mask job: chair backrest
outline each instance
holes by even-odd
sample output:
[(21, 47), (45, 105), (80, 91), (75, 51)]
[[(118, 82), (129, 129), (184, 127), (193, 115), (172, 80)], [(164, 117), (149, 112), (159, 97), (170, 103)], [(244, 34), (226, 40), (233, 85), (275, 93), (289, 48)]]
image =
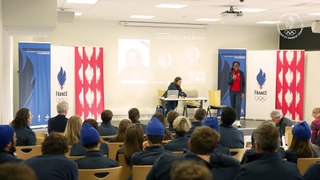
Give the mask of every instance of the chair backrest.
[(320, 162), (320, 158), (298, 158), (297, 161), (297, 167), (301, 175), (303, 176), (306, 171), (309, 167), (309, 166), (313, 164), (318, 163)]
[(118, 150), (122, 145), (123, 147), (123, 142), (107, 142), (109, 151), (109, 158), (113, 160), (117, 159), (116, 158), (116, 154)]
[(122, 171), (120, 179), (123, 180), (127, 180), (129, 179), (127, 178), (132, 176), (132, 171), (130, 166), (128, 165), (124, 154), (119, 154), (118, 157), (118, 161), (120, 166), (122, 166)]
[[(79, 180), (120, 180), (120, 176), (122, 171), (122, 166), (118, 166), (120, 167), (109, 168), (95, 169), (79, 169)], [(106, 175), (103, 177), (101, 176)]]
[(112, 139), (116, 136), (115, 135), (112, 135), (108, 136), (100, 136), (100, 141), (106, 143), (111, 139)]
[(147, 174), (148, 174), (152, 167), (152, 165), (134, 165), (132, 166), (133, 180), (142, 180), (146, 179)]
[(220, 106), (221, 104), (221, 90), (208, 90), (209, 104), (213, 106)]
[(183, 156), (184, 155), (184, 151), (173, 151), (172, 153), (178, 156)]
[(41, 146), (42, 145), (37, 145), (33, 146), (16, 146), (16, 152), (15, 152), (18, 158), (23, 159), (21, 160), (25, 160), (35, 156), (42, 155)]
[(41, 145), (44, 141), (45, 137), (37, 137), (36, 135), (36, 145)]
[(67, 158), (73, 161), (86, 157), (84, 156), (73, 156), (65, 155)]
[(35, 133), (36, 137), (46, 137), (46, 132), (42, 131), (36, 131)]
[(230, 152), (233, 158), (239, 161), (241, 161), (246, 150), (247, 149), (241, 148), (237, 149), (230, 149)]
[(292, 128), (294, 127), (290, 126), (286, 126), (285, 129), (285, 141), (287, 146), (290, 147), (292, 140), (293, 135), (292, 134)]

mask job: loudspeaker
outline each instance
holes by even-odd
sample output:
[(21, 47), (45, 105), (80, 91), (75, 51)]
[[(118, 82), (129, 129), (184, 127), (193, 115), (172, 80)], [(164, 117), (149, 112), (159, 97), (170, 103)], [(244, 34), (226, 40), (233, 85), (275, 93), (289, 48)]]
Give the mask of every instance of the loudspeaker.
[(312, 21), (311, 28), (312, 32), (315, 33), (320, 33), (320, 21), (314, 21), (313, 23)]
[(73, 23), (74, 21), (74, 19), (75, 13), (70, 11), (58, 11), (57, 17), (58, 21), (58, 22), (65, 23)]

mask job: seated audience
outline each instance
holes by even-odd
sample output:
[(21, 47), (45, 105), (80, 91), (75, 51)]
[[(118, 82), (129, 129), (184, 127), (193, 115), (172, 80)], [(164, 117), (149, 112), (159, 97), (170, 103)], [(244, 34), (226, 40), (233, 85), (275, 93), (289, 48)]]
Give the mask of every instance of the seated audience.
[(147, 141), (149, 145), (145, 150), (138, 152), (134, 153), (132, 156), (130, 165), (152, 165), (159, 156), (166, 152), (163, 147), (162, 145), (162, 141), (164, 137), (165, 133), (165, 129), (163, 125), (158, 118), (154, 117), (149, 121), (149, 122), (146, 129)]
[(214, 130), (206, 126), (202, 126), (195, 129), (190, 138), (189, 143), (189, 148), (190, 152), (188, 152), (182, 157), (170, 154), (164, 154), (157, 159), (147, 176), (147, 180), (167, 180), (171, 179), (170, 175), (170, 171), (173, 162), (178, 161), (182, 159), (187, 160), (193, 160), (203, 164), (210, 170), (215, 180), (232, 180), (236, 176), (239, 171), (240, 167), (240, 163), (236, 160), (229, 156), (221, 154), (212, 153), (217, 143), (219, 138), (219, 134)]
[[(279, 110), (273, 110), (270, 115), (272, 120), (276, 125), (276, 126), (279, 130), (280, 134), (280, 140), (281, 140), (283, 139), (282, 138), (285, 134), (285, 127), (288, 126), (292, 126), (293, 124), (293, 122), (289, 119), (283, 116), (281, 111)], [(282, 145), (282, 141), (281, 141), (281, 146)]]
[[(78, 142), (78, 143), (73, 144), (70, 150), (70, 156), (85, 156), (87, 152), (87, 148), (84, 147), (81, 143), (82, 142)], [(97, 121), (94, 119), (88, 119), (84, 121), (83, 126), (86, 124), (89, 124), (93, 127), (99, 132), (99, 129)], [(107, 144), (103, 142), (100, 142), (100, 148), (101, 152), (105, 155), (108, 155), (109, 149)], [(81, 137), (81, 132), (80, 135)]]
[(170, 175), (171, 173), (171, 180), (212, 180), (212, 175), (208, 168), (203, 164), (200, 163), (196, 161), (189, 160), (185, 160), (183, 161), (179, 161), (173, 164), (171, 170)]
[(146, 131), (146, 126), (145, 124), (141, 124), (140, 120), (139, 122), (140, 117), (140, 113), (138, 109), (136, 108), (131, 108), (128, 112), (128, 117), (131, 121), (133, 124), (137, 124), (141, 125), (144, 131), (145, 133)]
[(191, 135), (195, 128), (201, 126), (202, 124), (202, 122), (206, 116), (206, 110), (202, 108), (198, 108), (200, 109), (197, 109), (194, 115), (194, 119), (191, 123), (192, 126), (191, 127), (188, 133), (188, 136), (192, 136)]
[(287, 161), (291, 162), (296, 163), (298, 158), (312, 158), (319, 157), (319, 148), (312, 144), (310, 140), (311, 136), (311, 130), (308, 124), (304, 121), (299, 123), (298, 123), (293, 127), (292, 132), (293, 138), (292, 136), (292, 141), (289, 148), (286, 152), (286, 157)]
[(68, 152), (67, 138), (64, 136), (53, 131), (48, 137), (46, 137), (42, 145), (42, 155), (33, 157), (22, 162), (27, 165), (33, 169), (37, 176), (39, 180), (78, 180), (78, 169), (77, 164), (73, 161), (68, 159), (63, 155)]
[(271, 180), (298, 179), (303, 180), (297, 168), (296, 164), (292, 163), (286, 161), (281, 159), (279, 155), (276, 151), (278, 150), (279, 146), (280, 135), (278, 130), (273, 122), (268, 121), (260, 124), (257, 128), (254, 133), (255, 142), (256, 160), (246, 164), (242, 165), (239, 173), (235, 180), (246, 180), (251, 179), (268, 180), (273, 179)]
[(169, 151), (187, 151), (188, 149), (188, 144), (189, 138), (187, 137), (187, 133), (190, 129), (191, 128), (191, 124), (188, 118), (183, 116), (178, 116), (173, 122), (173, 127), (175, 132), (175, 136), (173, 140), (169, 142), (164, 145), (164, 148)]
[(119, 128), (117, 133), (115, 137), (114, 138), (109, 140), (111, 142), (124, 142), (125, 133), (128, 126), (130, 126), (132, 124), (130, 120), (126, 119), (122, 119), (124, 120), (121, 120), (119, 124)]
[(118, 129), (117, 127), (112, 125), (111, 123), (112, 117), (113, 119), (113, 114), (111, 110), (104, 110), (101, 114), (102, 123), (101, 124), (99, 128), (100, 130), (100, 134), (101, 136), (105, 136), (116, 135), (118, 131)]
[(166, 117), (167, 123), (168, 121), (169, 126), (168, 128), (170, 132), (174, 132), (173, 123), (173, 122), (179, 115), (180, 114), (176, 111), (173, 110), (169, 111)]
[(118, 155), (120, 154), (124, 154), (128, 165), (129, 163), (130, 165), (132, 154), (136, 153), (134, 152), (139, 152), (143, 150), (143, 146), (144, 136), (142, 127), (140, 125), (132, 124), (127, 129), (125, 134), (124, 143), (122, 147), (121, 146), (117, 153), (116, 160), (119, 160)]
[(2, 164), (10, 162), (20, 162), (21, 160), (17, 158), (14, 154), (15, 151), (16, 137), (14, 130), (11, 126), (7, 125), (0, 125), (0, 164)]
[(0, 165), (0, 179), (3, 180), (37, 180), (37, 177), (33, 170), (29, 167), (23, 164), (9, 163), (5, 163), (7, 164)]
[(306, 171), (303, 177), (304, 177), (304, 180), (320, 180), (320, 163), (316, 163), (311, 165), (310, 166)]
[(222, 124), (220, 126), (220, 133), (221, 137), (219, 143), (223, 146), (230, 149), (239, 148), (244, 148), (244, 137), (243, 132), (231, 125), (235, 122), (236, 118), (236, 114), (235, 110), (231, 107), (228, 107), (224, 109), (221, 115), (221, 120)]
[(66, 101), (62, 101), (57, 104), (57, 107), (56, 105), (58, 115), (49, 119), (48, 122), (48, 131), (49, 135), (52, 131), (63, 133), (64, 133), (68, 119), (66, 116), (68, 112), (69, 106), (67, 102)]
[(100, 149), (99, 147), (100, 143), (100, 137), (98, 131), (92, 126), (88, 123), (84, 123), (81, 129), (80, 137), (81, 141), (81, 143), (84, 147), (88, 149), (84, 158), (83, 158), (76, 160), (79, 169), (92, 169), (107, 168), (116, 167), (118, 166), (118, 162), (110, 159), (109, 158), (104, 156), (104, 154)]
[(64, 134), (67, 139), (68, 146), (72, 146), (74, 144), (79, 142), (80, 135), (80, 131), (82, 124), (82, 120), (80, 116), (75, 115), (70, 117), (67, 123), (65, 132)]
[[(314, 118), (314, 119), (311, 124), (312, 137), (311, 140), (313, 144), (316, 144), (316, 141), (319, 133), (320, 127), (320, 107), (318, 107), (313, 109), (312, 115)], [(317, 144), (318, 146), (320, 145), (318, 144)]]
[(36, 145), (36, 137), (34, 132), (30, 129), (29, 125), (31, 124), (32, 120), (32, 115), (30, 110), (26, 108), (22, 108), (17, 112), (15, 117), (13, 121), (12, 120), (11, 125), (14, 129), (16, 134), (16, 146), (29, 146)]
[[(157, 112), (152, 116), (158, 118), (160, 120), (164, 127), (166, 127), (165, 118), (166, 117), (162, 114), (158, 112)], [(172, 135), (170, 131), (166, 128), (165, 129), (165, 136), (163, 140), (172, 140)]]

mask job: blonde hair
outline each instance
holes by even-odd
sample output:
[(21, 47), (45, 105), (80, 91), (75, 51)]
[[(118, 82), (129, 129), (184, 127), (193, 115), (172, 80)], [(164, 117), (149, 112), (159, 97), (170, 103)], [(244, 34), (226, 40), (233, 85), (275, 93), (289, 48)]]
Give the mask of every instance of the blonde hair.
[(80, 116), (75, 115), (70, 117), (67, 123), (64, 135), (66, 136), (68, 143), (68, 145), (72, 145), (79, 142), (80, 136), (80, 131), (82, 124), (82, 120)]
[(182, 116), (178, 116), (173, 122), (173, 126), (174, 130), (178, 133), (186, 133), (190, 130), (191, 126), (190, 120), (186, 117)]
[(315, 118), (319, 118), (320, 116), (320, 107), (317, 107), (313, 109), (313, 115)]

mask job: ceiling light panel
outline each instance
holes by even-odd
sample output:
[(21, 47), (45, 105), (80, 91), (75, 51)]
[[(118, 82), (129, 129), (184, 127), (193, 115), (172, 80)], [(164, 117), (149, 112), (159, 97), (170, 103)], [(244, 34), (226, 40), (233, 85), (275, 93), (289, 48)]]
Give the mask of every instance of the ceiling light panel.
[(198, 21), (202, 21), (211, 22), (220, 21), (220, 19), (218, 18), (199, 18), (195, 20)]
[(155, 7), (160, 8), (164, 8), (175, 9), (179, 9), (183, 8), (187, 6), (186, 4), (160, 4)]
[(265, 11), (268, 9), (254, 8), (244, 8), (242, 9), (238, 9), (243, 12), (256, 13)]
[(279, 21), (259, 21), (256, 23), (261, 24), (277, 24), (281, 22)]
[(98, 0), (67, 0), (66, 3), (69, 3), (72, 4), (70, 3), (75, 4), (93, 4), (97, 3)]
[(154, 17), (155, 16), (145, 15), (134, 15), (130, 16), (130, 18), (139, 19), (153, 19)]

